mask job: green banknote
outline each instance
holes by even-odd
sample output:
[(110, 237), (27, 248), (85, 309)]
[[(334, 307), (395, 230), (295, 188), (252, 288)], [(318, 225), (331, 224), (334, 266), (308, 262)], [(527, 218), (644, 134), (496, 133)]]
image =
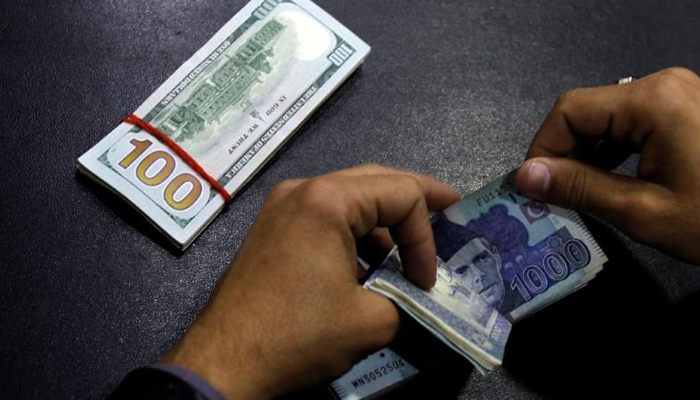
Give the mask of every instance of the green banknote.
[[(324, 100), (359, 66), (370, 51), (369, 46), (328, 14), (308, 0), (257, 0), (249, 3), (187, 61), (133, 113), (166, 135), (185, 151), (231, 195), (240, 190)], [(186, 248), (222, 209), (225, 203), (221, 194), (172, 150), (150, 134), (133, 125), (122, 123), (78, 160), (79, 170), (124, 198), (180, 248)]]

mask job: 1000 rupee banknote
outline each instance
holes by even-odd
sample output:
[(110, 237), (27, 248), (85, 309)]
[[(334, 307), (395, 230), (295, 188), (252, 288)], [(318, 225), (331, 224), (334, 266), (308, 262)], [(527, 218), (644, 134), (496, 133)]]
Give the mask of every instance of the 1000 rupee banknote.
[[(262, 166), (310, 115), (363, 61), (370, 49), (364, 42), (309, 0), (254, 0), (244, 7), (190, 59), (181, 66), (135, 113), (169, 137), (185, 150), (230, 194), (235, 194)], [(223, 207), (224, 201), (220, 195), (169, 148), (141, 129), (123, 123), (78, 160), (79, 170), (125, 198), (181, 248), (186, 248)]]
[(503, 315), (514, 321), (518, 320), (572, 292), (594, 277), (601, 269), (607, 258), (580, 218), (574, 211), (530, 200), (516, 191), (514, 181), (516, 172), (511, 172), (468, 196), (434, 216), (432, 224), (438, 257), (449, 267), (451, 284), (455, 287), (468, 286), (477, 292)]
[(511, 323), (506, 319), (488, 302), (468, 286), (457, 286), (452, 284), (449, 267), (441, 260), (437, 258), (438, 272), (436, 284), (432, 289), (427, 291), (419, 288), (404, 277), (398, 252), (395, 248), (366, 284), (370, 289), (389, 298), (431, 332), (454, 350), (470, 360), (479, 371), (484, 373), (501, 365), (507, 340), (511, 329)]
[(434, 216), (432, 226), (436, 246), (438, 274), (435, 286), (429, 291), (421, 290), (404, 277), (396, 248), (370, 277), (365, 286), (393, 300), (440, 339), (471, 361), (482, 372), (495, 368), (501, 362), (510, 326), (506, 319), (515, 322), (571, 293), (584, 285), (600, 271), (607, 258), (575, 212), (558, 207), (535, 202), (518, 193), (514, 185), (515, 171), (489, 184)]

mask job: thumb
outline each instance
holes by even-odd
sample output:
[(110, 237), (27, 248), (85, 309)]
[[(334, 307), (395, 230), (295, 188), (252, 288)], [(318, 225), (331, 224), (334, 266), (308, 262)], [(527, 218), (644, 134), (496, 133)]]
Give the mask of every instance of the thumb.
[(357, 285), (357, 295), (353, 303), (354, 312), (345, 316), (350, 319), (350, 323), (354, 332), (353, 336), (356, 341), (356, 348), (365, 353), (376, 351), (386, 346), (393, 340), (399, 329), (399, 314), (395, 305), (388, 298)]
[(566, 158), (538, 157), (526, 161), (519, 169), (516, 176), (516, 188), (527, 196), (536, 200), (594, 214), (608, 221), (633, 237), (637, 237), (647, 223), (642, 216), (656, 215), (661, 211), (661, 207), (664, 203), (663, 188), (654, 183), (609, 172), (578, 161)]

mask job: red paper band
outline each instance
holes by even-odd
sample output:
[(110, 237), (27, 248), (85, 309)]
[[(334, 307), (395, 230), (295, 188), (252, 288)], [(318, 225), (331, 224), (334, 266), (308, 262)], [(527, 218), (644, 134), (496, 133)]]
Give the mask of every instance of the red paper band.
[(154, 136), (176, 153), (185, 163), (198, 173), (200, 177), (204, 179), (216, 190), (217, 190), (227, 204), (232, 199), (231, 195), (220, 185), (218, 181), (211, 176), (183, 149), (174, 141), (155, 127), (134, 114), (132, 114), (122, 120), (123, 123), (135, 125), (146, 131)]

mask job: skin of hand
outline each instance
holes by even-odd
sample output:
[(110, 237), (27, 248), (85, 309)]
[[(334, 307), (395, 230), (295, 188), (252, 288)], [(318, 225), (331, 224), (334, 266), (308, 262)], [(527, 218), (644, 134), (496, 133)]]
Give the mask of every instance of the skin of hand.
[(387, 232), (380, 227), (388, 227), (392, 239), (398, 245), (408, 277), (424, 288), (433, 287), (436, 275), (435, 247), (428, 215), (429, 210), (440, 210), (458, 200), (459, 194), (443, 184), (425, 176), (373, 165), (366, 165), (315, 178), (284, 181), (273, 189), (249, 234), (229, 268), (220, 281), (209, 303), (181, 340), (161, 361), (187, 368), (207, 380), (227, 397), (236, 400), (265, 399), (340, 375), (367, 354), (388, 344), (396, 334), (399, 324), (399, 315), (393, 304), (386, 298), (362, 288), (357, 281), (356, 239), (374, 233), (383, 238)]
[[(516, 185), (520, 191), (537, 200), (592, 213), (610, 222), (635, 240), (653, 246), (670, 255), (692, 263), (700, 263), (700, 146), (700, 79), (691, 71), (680, 68), (669, 68), (626, 84), (571, 90), (561, 96), (539, 129), (527, 153), (527, 160), (518, 171)], [(609, 172), (634, 153), (641, 154), (636, 177), (629, 177)]]

